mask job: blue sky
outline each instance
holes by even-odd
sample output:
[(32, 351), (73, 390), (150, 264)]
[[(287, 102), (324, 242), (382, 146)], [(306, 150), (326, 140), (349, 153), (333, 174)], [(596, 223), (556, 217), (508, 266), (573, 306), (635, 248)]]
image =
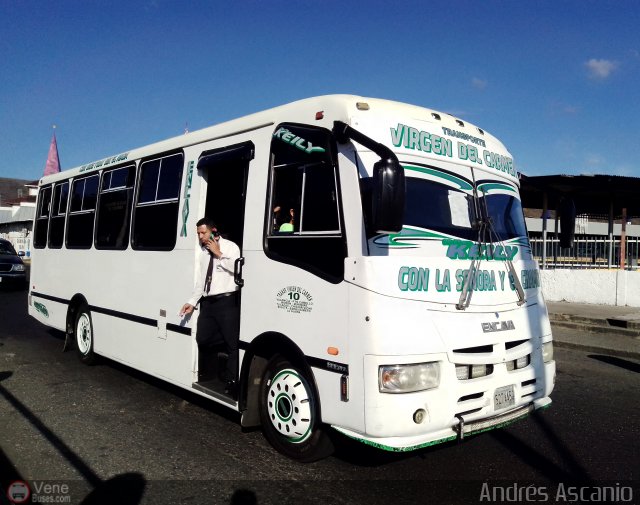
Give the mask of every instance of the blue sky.
[(193, 130), (301, 98), (332, 93), (348, 93), (396, 100), (450, 112), (500, 137), (512, 153), (518, 170), (528, 175), (565, 174), (607, 174), (640, 176), (640, 3), (634, 0), (602, 1), (577, 0), (495, 1), (403, 1), (264, 0), (202, 1), (0, 0), (0, 177), (38, 179), (43, 173), (54, 123), (63, 170), (183, 133), (186, 125)]

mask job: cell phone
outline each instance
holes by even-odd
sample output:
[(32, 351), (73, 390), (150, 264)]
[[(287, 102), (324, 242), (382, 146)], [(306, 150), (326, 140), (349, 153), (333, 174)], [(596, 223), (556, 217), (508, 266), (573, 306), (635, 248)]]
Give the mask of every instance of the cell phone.
[(213, 231), (210, 235), (210, 240), (214, 240), (220, 237), (220, 233), (216, 230), (217, 231)]

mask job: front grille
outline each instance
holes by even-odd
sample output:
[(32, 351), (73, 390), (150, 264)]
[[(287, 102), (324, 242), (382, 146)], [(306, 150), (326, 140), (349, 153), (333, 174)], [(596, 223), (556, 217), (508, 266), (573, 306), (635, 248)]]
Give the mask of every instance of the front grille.
[(458, 399), (456, 416), (467, 416), (481, 411), (488, 405), (489, 399), (486, 397), (484, 392), (477, 392), (463, 396)]
[[(502, 344), (486, 345), (464, 348), (453, 349), (455, 364), (456, 378), (461, 381), (489, 376), (492, 375), (496, 366), (506, 366), (507, 371), (511, 372), (523, 369), (531, 365), (531, 343), (529, 339), (523, 339), (506, 342)], [(503, 361), (504, 352), (506, 352), (507, 357), (507, 361)], [(504, 351), (500, 352), (503, 345)]]
[(523, 398), (527, 397), (532, 396), (538, 393), (536, 386), (537, 380), (532, 378), (531, 380), (523, 381), (521, 384), (521, 390), (522, 392), (521, 397)]
[(493, 345), (486, 345), (485, 346), (469, 347), (470, 348), (455, 349), (453, 351), (454, 353), (463, 354), (472, 354), (485, 353), (489, 353), (493, 352)]
[(524, 339), (526, 340), (522, 340), (507, 342), (505, 344), (505, 349), (508, 350), (515, 348), (524, 343), (528, 342), (528, 340)]
[(481, 398), (485, 395), (484, 394), (483, 392), (479, 392), (481, 393), (472, 394), (464, 396), (459, 398), (458, 402), (461, 402), (476, 399)]
[(11, 264), (0, 264), (0, 272), (6, 273), (11, 271), (13, 265)]
[[(492, 414), (494, 410), (494, 393), (497, 388), (511, 386), (515, 395), (515, 404), (524, 401), (531, 401), (541, 395), (541, 383), (532, 377), (532, 354), (534, 347), (531, 339), (519, 339), (504, 342), (457, 349), (453, 350), (451, 357), (455, 367), (456, 377), (460, 395), (455, 406), (456, 416), (465, 418), (469, 420)], [(500, 385), (490, 381), (490, 376), (500, 375)]]

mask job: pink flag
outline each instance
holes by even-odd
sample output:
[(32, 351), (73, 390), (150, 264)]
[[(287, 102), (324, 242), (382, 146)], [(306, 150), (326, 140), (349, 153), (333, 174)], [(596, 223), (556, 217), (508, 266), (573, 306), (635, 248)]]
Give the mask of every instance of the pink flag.
[(61, 172), (60, 171), (60, 165), (58, 153), (56, 137), (54, 131), (52, 138), (46, 163), (44, 173), (45, 176)]

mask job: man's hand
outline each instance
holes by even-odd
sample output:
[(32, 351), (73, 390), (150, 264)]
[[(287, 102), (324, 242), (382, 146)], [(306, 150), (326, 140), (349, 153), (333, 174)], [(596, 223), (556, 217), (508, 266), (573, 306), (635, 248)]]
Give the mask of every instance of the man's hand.
[(205, 246), (216, 258), (220, 258), (221, 256), (221, 251), (220, 246), (217, 239), (210, 240), (212, 239), (208, 240)]
[(191, 314), (194, 310), (194, 306), (188, 303), (186, 303), (182, 308), (180, 311), (179, 315), (180, 317), (184, 317), (186, 315)]

